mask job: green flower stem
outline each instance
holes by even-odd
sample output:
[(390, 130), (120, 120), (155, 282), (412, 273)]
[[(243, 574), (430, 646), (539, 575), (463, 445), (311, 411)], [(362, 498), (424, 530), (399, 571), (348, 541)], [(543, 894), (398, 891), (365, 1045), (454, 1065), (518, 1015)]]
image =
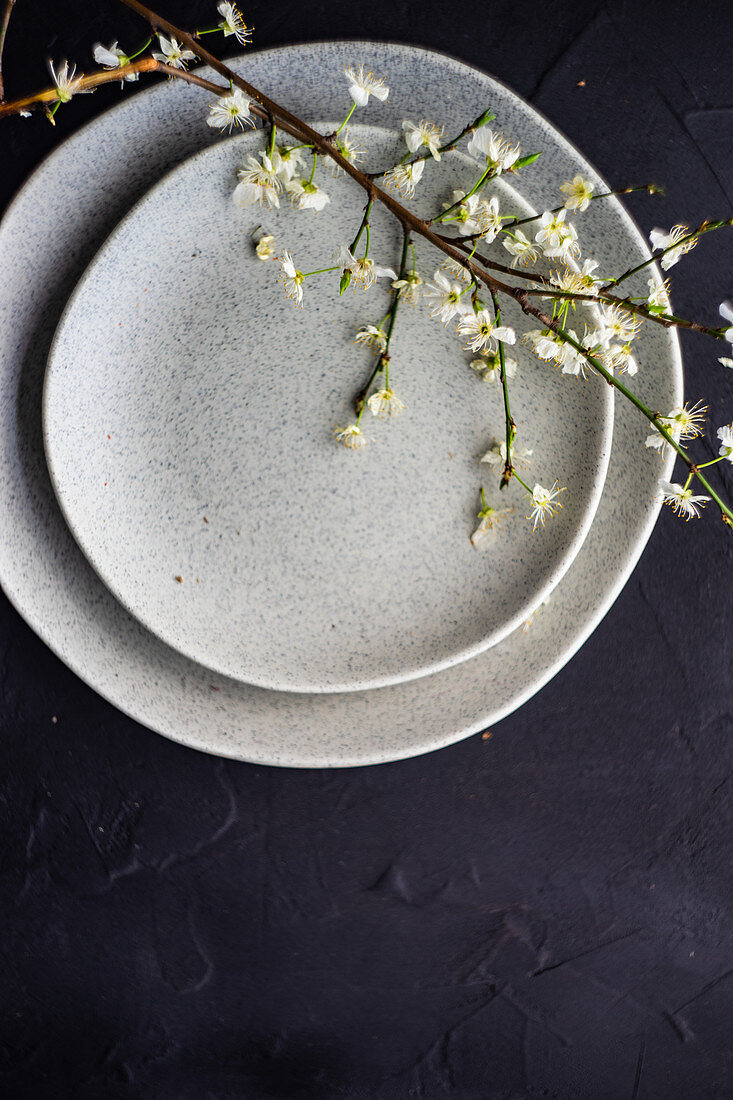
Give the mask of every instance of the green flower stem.
[[(390, 317), (385, 336), (385, 346), (378, 356), (372, 371), (363, 392), (363, 397), (356, 421), (358, 427), (366, 405), (369, 391), (378, 373), (384, 370), (385, 380), (385, 389), (389, 388), (389, 350), (400, 300), (400, 289), (393, 289), (393, 296), (391, 306), (385, 317)], [(407, 257), (410, 240), (409, 232), (405, 231), (403, 237), (403, 245), (400, 266), (399, 279), (403, 279), (407, 272)]]
[(317, 154), (314, 149), (313, 153), (311, 173), (308, 182), (312, 185), (317, 165)]
[(515, 470), (513, 476), (519, 483), (528, 493), (533, 498), (533, 493), (527, 484)]
[(484, 183), (488, 181), (494, 174), (494, 167), (493, 165), (486, 168), (474, 186), (461, 199), (457, 200), (442, 212), (426, 224), (432, 224), (439, 223), (443, 220), (463, 203), (467, 199), (474, 195)]
[[(389, 349), (401, 296), (401, 289), (393, 289), (393, 295), (386, 335), (386, 346), (383, 353), (385, 372), (385, 388), (389, 388)], [(410, 244), (410, 233), (404, 230), (403, 237), (403, 245), (398, 280), (403, 280), (407, 274), (407, 257)]]
[(269, 158), (273, 158), (272, 157), (274, 150), (276, 134), (277, 127), (274, 121), (271, 121), (269, 141), (268, 144), (267, 154)]
[(337, 130), (333, 135), (334, 138), (338, 136), (346, 126), (350, 119), (356, 107), (356, 102), (354, 102), (351, 107), (344, 120), (341, 124)]
[(656, 262), (667, 253), (689, 241), (697, 238), (711, 231), (724, 227), (729, 227), (733, 225), (733, 218), (714, 222), (705, 221), (696, 229), (685, 236), (675, 243), (655, 252), (649, 259), (627, 270), (616, 278), (608, 281), (602, 289), (606, 290), (621, 283), (641, 270)]
[(144, 44), (136, 51), (128, 56), (128, 60), (131, 61), (138, 57), (141, 54), (149, 47), (152, 41), (152, 37), (149, 37)]
[[(725, 328), (711, 328), (672, 314), (653, 314), (645, 304), (637, 303), (630, 298), (622, 298), (601, 289), (592, 294), (585, 294), (554, 288), (543, 276), (533, 272), (516, 269), (495, 262), (480, 254), (475, 254), (475, 244), (472, 253), (482, 266), (493, 271), (541, 284), (539, 288), (523, 288), (526, 294), (559, 299), (564, 298), (574, 301), (596, 303), (600, 301), (619, 306), (665, 327), (679, 327), (724, 340)], [(440, 240), (457, 247), (466, 253), (473, 237), (451, 238), (438, 235)]]
[[(461, 140), (475, 129), (481, 119), (486, 122), (493, 120), (496, 115), (485, 113), (465, 127), (453, 138), (446, 143), (440, 146), (438, 150), (441, 155), (455, 148)], [(409, 151), (400, 159), (394, 167), (406, 164), (413, 164), (432, 158), (432, 153), (428, 150), (422, 153), (414, 155)], [(375, 180), (383, 177), (391, 168), (368, 174), (369, 178)]]
[[(645, 191), (651, 194), (663, 194), (662, 189), (653, 184), (632, 186), (597, 194), (591, 195), (590, 202), (609, 197), (628, 194), (634, 192)], [(502, 231), (526, 224), (536, 220), (542, 217), (541, 213), (532, 216), (520, 219), (515, 218), (502, 227)], [(551, 210), (551, 214), (556, 214), (566, 208), (564, 204)]]
[(315, 275), (341, 270), (341, 268), (337, 266), (329, 267), (323, 269), (319, 269), (308, 272), (301, 272), (303, 278)]
[(585, 294), (560, 290), (549, 286), (540, 288), (526, 288), (526, 295), (536, 295), (557, 300), (565, 299), (573, 302), (577, 301), (593, 303), (604, 302), (621, 307), (633, 313), (655, 322), (667, 328), (673, 327), (684, 328), (720, 339), (724, 339), (724, 329), (707, 327), (672, 314), (662, 314), (652, 313), (647, 306), (636, 302), (629, 298), (620, 298), (614, 295), (600, 291), (595, 294)]
[(583, 355), (587, 362), (611, 385), (626, 397), (647, 419), (656, 428), (666, 441), (682, 458), (691, 474), (695, 476), (719, 507), (723, 521), (733, 527), (733, 512), (714, 490), (705, 477), (699, 472), (700, 467), (691, 461), (687, 453), (673, 437), (664, 424), (660, 415), (652, 411), (594, 356), (589, 353), (580, 342), (575, 339), (551, 318), (535, 307), (522, 304), (521, 292), (517, 299), (525, 312), (529, 312), (543, 322), (544, 326), (557, 333), (564, 341), (572, 346)]
[[(505, 362), (504, 345), (503, 341), (498, 340), (500, 368), (500, 377), (502, 386), (505, 415), (505, 428), (506, 456), (504, 468), (500, 484), (500, 489), (504, 489), (509, 484), (514, 472), (511, 459), (512, 446), (516, 435), (516, 425), (511, 415), (509, 399), (509, 393)], [(492, 288), (491, 292), (496, 324), (501, 325), (501, 313), (496, 293)]]
[(360, 226), (349, 248), (349, 250), (353, 255), (364, 231), (368, 226), (373, 200), (369, 199), (366, 205)]

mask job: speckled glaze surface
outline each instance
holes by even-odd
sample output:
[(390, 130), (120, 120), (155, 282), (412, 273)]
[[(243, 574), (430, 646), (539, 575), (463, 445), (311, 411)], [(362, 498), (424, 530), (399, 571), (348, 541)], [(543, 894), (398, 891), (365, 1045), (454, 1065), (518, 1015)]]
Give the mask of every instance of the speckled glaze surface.
[[(352, 766), (401, 758), (439, 748), (494, 723), (535, 693), (573, 654), (599, 622), (629, 576), (657, 517), (656, 481), (671, 470), (639, 447), (645, 428), (627, 404), (617, 401), (610, 466), (597, 515), (586, 541), (549, 604), (536, 613), (527, 632), (520, 629), (476, 658), (422, 679), (365, 692), (307, 695), (267, 691), (215, 675), (163, 644), (121, 608), (89, 566), (63, 520), (46, 469), (41, 428), (41, 389), (50, 340), (72, 286), (114, 225), (163, 172), (213, 140), (204, 123), (201, 93), (180, 85), (143, 92), (80, 131), (42, 165), (24, 187), (0, 225), (0, 249), (7, 277), (0, 308), (0, 578), (11, 601), (50, 647), (91, 686), (125, 712), (166, 736), (206, 751), (257, 762), (301, 767)], [(378, 121), (397, 126), (414, 102), (416, 71), (420, 74), (422, 110), (452, 127), (492, 103), (506, 132), (516, 135), (526, 148), (544, 148), (526, 196), (539, 209), (557, 202), (557, 180), (581, 170), (596, 178), (580, 154), (519, 97), (484, 74), (444, 56), (405, 46), (353, 42), (315, 44), (247, 55), (247, 77), (300, 112), (323, 118), (336, 114), (343, 101), (342, 66), (363, 60), (389, 78), (393, 92)], [(641, 368), (636, 391), (654, 406), (671, 407), (681, 398), (681, 368), (675, 336), (648, 325), (638, 344)], [(619, 204), (613, 202), (589, 209), (582, 222), (585, 249), (608, 266), (648, 255), (646, 244)]]
[[(353, 420), (353, 399), (370, 372), (375, 352), (353, 346), (359, 325), (378, 323), (389, 303), (389, 281), (338, 296), (339, 271), (305, 281), (304, 309), (285, 299), (276, 262), (264, 263), (255, 256), (251, 234), (262, 222), (305, 272), (328, 266), (338, 245), (354, 238), (364, 198), (354, 181), (323, 169), (319, 178), (332, 201), (323, 213), (295, 212), (284, 200), (276, 212), (233, 206), (238, 168), (265, 143), (265, 134), (249, 132), (205, 150), (166, 176), (116, 228), (76, 287), (51, 349), (44, 392), (44, 430), (49, 470), (68, 523), (93, 567), (125, 607), (167, 644), (223, 675), (278, 691), (359, 691), (435, 672), (481, 652), (519, 626), (560, 580), (583, 542), (600, 497), (610, 452), (613, 406), (610, 388), (565, 375), (538, 360), (521, 344), (522, 333), (538, 326), (509, 301), (501, 317), (517, 331), (518, 375), (511, 380), (512, 413), (520, 427), (517, 446), (534, 450), (529, 482), (566, 486), (562, 509), (548, 524), (533, 531), (526, 494), (517, 483), (500, 495), (497, 474), (478, 460), (505, 432), (501, 391), (477, 377), (454, 327), (430, 318), (427, 303), (400, 309), (391, 346), (390, 382), (408, 407), (397, 421), (362, 421), (370, 444), (357, 454), (335, 443), (332, 426)], [(476, 181), (476, 163), (456, 151), (427, 166), (412, 207), (428, 217)], [(350, 129), (371, 171), (397, 162), (405, 145), (394, 132), (357, 125)], [(402, 238), (395, 220), (379, 207), (371, 215), (371, 255), (397, 268)], [(471, 545), (482, 483), (495, 507), (515, 506), (489, 544)], [(508, 215), (524, 217), (535, 212), (500, 178), (490, 189)], [(417, 241), (418, 270), (429, 280), (441, 258)], [(496, 243), (486, 250), (502, 263), (507, 253)], [(330, 133), (339, 122), (322, 122), (316, 128)]]

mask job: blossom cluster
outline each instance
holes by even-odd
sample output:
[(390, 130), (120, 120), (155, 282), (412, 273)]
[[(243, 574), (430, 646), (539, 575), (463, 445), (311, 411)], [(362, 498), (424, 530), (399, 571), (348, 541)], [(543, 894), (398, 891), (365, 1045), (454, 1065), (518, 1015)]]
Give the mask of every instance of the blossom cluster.
[[(508, 353), (519, 346), (515, 329), (503, 322), (479, 246), (499, 245), (504, 263), (487, 263), (530, 284), (521, 290), (525, 312), (532, 314), (540, 325), (523, 334), (523, 345), (563, 374), (584, 378), (597, 373), (632, 398), (651, 425), (644, 440), (647, 449), (666, 457), (679, 453), (687, 463), (689, 476), (684, 484), (659, 479), (660, 498), (687, 520), (698, 515), (710, 496), (691, 491), (694, 476), (710, 488), (700, 470), (717, 462), (733, 462), (733, 423), (717, 428), (718, 455), (694, 465), (687, 454), (687, 444), (703, 435), (705, 407), (700, 402), (678, 406), (665, 415), (647, 409), (617, 380), (635, 376), (642, 366), (635, 344), (645, 318), (668, 326), (688, 324), (671, 313), (669, 282), (652, 273), (644, 295), (617, 295), (615, 287), (626, 278), (657, 260), (666, 273), (696, 246), (702, 234), (733, 221), (705, 222), (696, 230), (678, 224), (649, 233), (653, 254), (648, 261), (614, 277), (584, 254), (574, 218), (610, 192), (598, 195), (594, 181), (580, 174), (560, 184), (558, 206), (522, 219), (502, 211), (499, 196), (491, 192), (492, 180), (527, 167), (541, 154), (522, 155), (521, 146), (490, 125), (495, 116), (488, 110), (453, 139), (439, 121), (403, 119), (401, 132), (407, 152), (372, 180), (411, 201), (431, 162), (438, 162), (464, 138), (478, 177), (468, 190), (453, 189), (436, 216), (421, 225), (454, 233), (446, 250), (453, 257), (435, 270), (431, 280), (422, 280), (408, 230), (399, 271), (370, 254), (369, 211), (374, 201), (373, 182), (366, 184), (369, 201), (360, 227), (351, 242), (341, 242), (327, 264), (315, 271), (300, 271), (290, 250), (279, 247), (272, 234), (261, 231), (254, 244), (259, 261), (274, 261), (285, 293), (298, 307), (304, 304), (304, 284), (310, 278), (333, 272), (339, 291), (368, 289), (388, 279), (391, 306), (378, 322), (365, 324), (354, 337), (359, 346), (370, 348), (377, 361), (356, 408), (356, 420), (335, 432), (336, 441), (360, 451), (368, 443), (360, 422), (366, 411), (375, 419), (393, 419), (404, 412), (404, 404), (390, 380), (390, 343), (399, 305), (424, 304), (430, 317), (452, 327), (471, 356), (469, 365), (477, 378), (502, 392), (507, 425), (506, 439), (494, 442), (478, 461), (487, 468), (501, 471), (501, 489), (515, 479), (531, 500), (529, 517), (535, 530), (559, 509), (564, 488), (526, 484), (518, 471), (529, 465), (534, 451), (517, 447), (516, 430), (509, 414), (508, 384), (518, 373), (518, 361)], [(256, 154), (248, 153), (236, 179), (231, 198), (238, 208), (277, 210), (286, 196), (297, 211), (324, 212), (332, 201), (318, 174), (325, 153), (334, 158), (333, 171), (356, 164), (365, 152), (349, 136), (349, 120), (355, 110), (389, 97), (389, 86), (363, 64), (343, 69), (351, 107), (336, 132), (287, 143), (278, 140), (271, 116), (268, 144)], [(234, 2), (219, 0), (215, 26), (200, 28), (193, 35), (157, 33), (135, 52), (126, 52), (117, 41), (93, 46), (93, 61), (106, 73), (118, 73), (121, 86), (139, 79), (141, 69), (163, 68), (172, 76), (190, 77), (186, 68), (197, 60), (197, 40), (212, 32), (248, 45), (252, 32)], [(210, 103), (206, 120), (209, 128), (228, 133), (256, 125), (266, 112), (236, 86), (232, 72), (229, 88)], [(48, 62), (53, 88), (36, 98), (49, 119), (77, 94), (93, 91), (95, 77), (86, 77), (73, 64)], [(481, 490), (482, 508), (471, 540), (477, 546), (496, 530), (513, 508), (494, 508)], [(733, 346), (733, 302), (720, 304), (720, 313), (729, 327), (702, 329)], [(722, 516), (733, 527), (733, 512), (714, 493)], [(134, 64), (147, 49), (157, 66)], [(733, 369), (733, 352), (718, 362)], [(480, 293), (489, 285), (491, 301), (484, 301)], [(526, 308), (530, 293), (539, 306)]]

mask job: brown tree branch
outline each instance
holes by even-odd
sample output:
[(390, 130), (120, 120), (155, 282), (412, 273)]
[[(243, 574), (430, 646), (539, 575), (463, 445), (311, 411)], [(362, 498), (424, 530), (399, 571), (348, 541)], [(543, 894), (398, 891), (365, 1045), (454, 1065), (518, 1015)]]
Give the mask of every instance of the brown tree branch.
[[(426, 223), (402, 205), (342, 155), (333, 144), (287, 109), (268, 97), (237, 74), (202, 46), (198, 39), (152, 11), (137, 0), (121, 0), (121, 2), (139, 14), (156, 30), (171, 35), (227, 80), (242, 89), (249, 98), (259, 104), (278, 126), (292, 136), (313, 146), (318, 152), (332, 160), (364, 190), (370, 199), (378, 201), (395, 216), (405, 228), (411, 230), (457, 262), (472, 269), (476, 267), (458, 249), (440, 238)], [(481, 280), (502, 290), (506, 287), (484, 272)]]
[[(121, 80), (125, 74), (140, 73), (161, 73), (204, 88), (220, 96), (229, 92), (229, 88), (206, 80), (182, 69), (177, 69), (151, 58), (145, 58), (120, 68), (99, 71), (82, 77), (78, 89), (74, 94), (92, 91), (101, 85)], [(45, 104), (52, 104), (58, 101), (55, 86), (15, 100), (0, 103), (0, 118), (26, 111)], [(259, 117), (265, 117), (265, 112), (255, 110)]]

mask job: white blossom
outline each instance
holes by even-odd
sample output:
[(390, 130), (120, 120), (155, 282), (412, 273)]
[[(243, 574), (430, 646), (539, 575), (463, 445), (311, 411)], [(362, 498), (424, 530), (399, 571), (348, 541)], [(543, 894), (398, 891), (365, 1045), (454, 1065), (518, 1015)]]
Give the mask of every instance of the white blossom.
[(707, 495), (693, 495), (692, 490), (677, 483), (671, 483), (663, 479), (659, 479), (658, 483), (660, 487), (662, 503), (672, 505), (675, 513), (688, 520), (692, 518), (698, 518), (700, 509), (711, 499)]
[(565, 182), (560, 187), (560, 191), (567, 196), (564, 205), (566, 209), (571, 210), (584, 211), (590, 204), (594, 190), (594, 186), (592, 182), (580, 175), (576, 175), (571, 182)]
[(51, 76), (56, 88), (56, 99), (62, 103), (69, 102), (73, 95), (80, 92), (80, 86), (83, 79), (83, 74), (76, 75), (76, 66), (74, 65), (69, 69), (68, 61), (64, 61), (56, 73), (53, 62), (49, 60), (48, 65)]
[(233, 193), (233, 201), (240, 206), (257, 205), (265, 205), (272, 208), (279, 208), (279, 193), (282, 187), (281, 182), (276, 173), (271, 160), (265, 152), (260, 152), (261, 164), (254, 155), (249, 154), (247, 160), (247, 167), (238, 170), (238, 177), (240, 181)]
[(478, 228), (482, 237), (487, 243), (491, 243), (502, 229), (502, 218), (499, 212), (499, 200), (497, 196), (493, 196), (489, 201), (482, 200), (477, 211)]
[(372, 415), (381, 419), (397, 416), (403, 412), (405, 408), (404, 404), (395, 394), (391, 388), (385, 388), (372, 394), (367, 401), (367, 405)]
[(458, 325), (458, 331), (460, 335), (467, 338), (466, 350), (479, 351), (483, 349), (495, 351), (499, 341), (511, 344), (516, 343), (516, 335), (513, 329), (505, 326), (498, 326), (488, 310), (481, 310), (477, 313), (473, 312), (464, 314), (460, 319)]
[[(685, 405), (673, 409), (667, 416), (659, 417), (660, 422), (677, 443), (687, 439), (692, 439), (702, 434), (702, 424), (704, 423), (706, 408), (698, 403), (689, 408)], [(662, 455), (673, 454), (674, 449), (661, 434), (656, 426), (651, 424), (651, 433), (644, 442), (646, 447), (652, 449), (658, 449)]]
[(547, 517), (553, 516), (562, 506), (558, 501), (559, 494), (566, 490), (559, 487), (559, 483), (555, 481), (551, 490), (544, 489), (540, 484), (535, 484), (532, 493), (533, 508), (528, 519), (533, 519), (533, 529), (536, 530), (538, 523), (544, 526)]
[(336, 250), (333, 257), (334, 265), (351, 272), (354, 286), (363, 289), (367, 289), (379, 278), (389, 278), (393, 280), (397, 280), (397, 273), (392, 269), (378, 265), (369, 257), (355, 258), (346, 245), (340, 245)]
[(272, 152), (271, 161), (274, 171), (283, 184), (289, 183), (294, 177), (297, 171), (305, 169), (305, 159), (303, 149), (289, 146), (276, 146)]
[[(96, 63), (108, 70), (119, 68), (123, 70), (131, 64), (130, 58), (118, 47), (117, 40), (108, 48), (99, 43), (94, 46), (93, 57)], [(127, 74), (121, 73), (121, 81), (136, 82), (139, 78), (139, 73), (135, 72)]]
[(262, 261), (267, 261), (275, 257), (275, 250), (273, 247), (275, 240), (274, 236), (267, 234), (263, 234), (257, 240), (255, 246), (256, 255)]
[(435, 282), (426, 284), (424, 295), (426, 301), (431, 304), (430, 315), (437, 318), (445, 325), (452, 317), (472, 311), (469, 295), (464, 284), (449, 280), (440, 270), (436, 270), (433, 278)]
[(295, 179), (284, 185), (298, 209), (311, 209), (317, 212), (321, 211), (330, 201), (329, 196), (320, 188), (316, 184), (305, 179)]
[(584, 261), (580, 271), (569, 267), (564, 268), (562, 272), (556, 272), (551, 275), (550, 282), (557, 288), (567, 292), (581, 294), (593, 294), (595, 286), (602, 282), (593, 274), (598, 266), (598, 261), (588, 258)]
[(660, 283), (654, 278), (650, 278), (647, 283), (649, 290), (649, 294), (647, 298), (647, 304), (649, 311), (652, 315), (658, 315), (668, 312), (670, 308), (669, 295), (669, 285), (668, 281)]
[(352, 423), (341, 429), (336, 429), (334, 433), (334, 437), (336, 441), (353, 450), (361, 450), (366, 446), (367, 440), (358, 424)]
[[(367, 151), (366, 147), (356, 143), (349, 134), (348, 130), (344, 130), (336, 141), (336, 146), (338, 150), (344, 158), (351, 163), (356, 163), (362, 160)], [(343, 170), (340, 165), (332, 161), (332, 174), (339, 175)]]
[(726, 300), (719, 305), (719, 314), (726, 320), (732, 323), (732, 326), (727, 329), (724, 334), (724, 339), (733, 345), (733, 303)]
[[(479, 462), (488, 464), (493, 467), (498, 466), (504, 467), (506, 460), (506, 441), (497, 442), (484, 454), (480, 457)], [(533, 449), (519, 448), (512, 445), (510, 453), (512, 466), (516, 468), (528, 468), (532, 465), (531, 458)]]
[(425, 161), (422, 159), (410, 164), (398, 165), (388, 171), (384, 177), (384, 183), (387, 188), (396, 190), (405, 197), (409, 198), (413, 197), (415, 186), (420, 180), (424, 171)]
[[(569, 343), (565, 343), (561, 349), (558, 349), (557, 361), (561, 366), (562, 373), (576, 376), (580, 376), (585, 379), (588, 371), (592, 374), (596, 373), (585, 357), (583, 353), (579, 351)], [(567, 330), (569, 334), (575, 339), (577, 339), (576, 333), (572, 330)]]
[[(497, 386), (501, 384), (500, 356), (498, 350), (472, 360), (469, 365), (482, 380)], [(504, 365), (506, 377), (511, 378), (515, 377), (518, 369), (517, 361), (505, 355)]]
[(404, 278), (393, 281), (392, 287), (399, 291), (401, 301), (409, 305), (416, 305), (426, 288), (419, 274), (415, 270), (405, 274)]
[(467, 147), (468, 154), (485, 163), (487, 168), (497, 175), (512, 168), (520, 154), (520, 145), (511, 145), (502, 135), (494, 133), (488, 126), (484, 126), (475, 131)]
[(236, 126), (243, 128), (248, 124), (254, 127), (255, 123), (250, 112), (250, 102), (240, 89), (234, 89), (231, 93), (219, 98), (215, 104), (211, 104), (207, 123), (210, 127), (230, 131)]
[[(562, 373), (581, 374), (584, 378), (586, 370), (592, 369), (583, 355), (579, 352), (559, 334), (550, 329), (529, 331), (523, 339), (541, 359), (555, 362), (562, 367)], [(577, 341), (577, 333), (573, 330), (567, 330), (570, 337)]]
[(612, 345), (604, 356), (604, 359), (609, 369), (619, 374), (627, 374), (631, 376), (636, 375), (638, 371), (638, 365), (635, 358), (632, 353), (630, 345), (628, 342), (622, 345)]
[(410, 152), (415, 153), (423, 146), (427, 147), (432, 157), (437, 161), (441, 160), (440, 148), (442, 141), (444, 129), (427, 120), (421, 120), (417, 125), (408, 120), (404, 120), (402, 126), (406, 143)]
[(470, 271), (461, 263), (451, 258), (445, 258), (442, 263), (442, 270), (448, 275), (454, 279), (466, 283), (470, 283), (473, 277)]
[(380, 326), (366, 325), (357, 331), (354, 339), (356, 343), (373, 347), (379, 351), (385, 351), (387, 344), (386, 334)]
[(578, 252), (577, 235), (574, 225), (565, 222), (567, 211), (564, 207), (560, 212), (545, 211), (539, 220), (539, 228), (535, 236), (535, 242), (541, 245), (545, 256), (549, 258), (559, 258), (565, 260)]
[(303, 292), (302, 285), (304, 278), (303, 273), (296, 269), (294, 262), (290, 253), (285, 249), (279, 262), (281, 266), (280, 277), (283, 283), (287, 297), (295, 301), (297, 305), (302, 305)]
[(502, 240), (503, 246), (513, 257), (511, 267), (522, 266), (528, 262), (534, 261), (539, 254), (539, 250), (534, 243), (530, 241), (521, 230), (517, 229), (513, 234), (505, 230), (505, 234)]
[(174, 68), (185, 69), (188, 61), (196, 59), (196, 55), (191, 50), (183, 48), (173, 36), (169, 39), (158, 32), (158, 38), (161, 52), (154, 51), (152, 55), (155, 59), (160, 61)]
[(498, 527), (505, 516), (513, 513), (513, 508), (510, 507), (498, 509), (487, 507), (479, 512), (478, 517), (480, 521), (478, 526), (471, 535), (471, 544), (475, 547), (482, 545), (491, 540), (496, 533)]
[(627, 344), (636, 337), (641, 326), (643, 319), (620, 306), (602, 304), (599, 309), (600, 317), (600, 326), (609, 339), (617, 339)]
[(689, 235), (689, 229), (683, 225), (675, 225), (668, 233), (659, 228), (653, 228), (649, 235), (654, 250), (663, 249), (670, 249), (661, 257), (660, 262), (662, 269), (667, 270), (676, 264), (684, 255), (695, 247), (698, 239), (694, 236), (673, 248), (670, 247)]
[(349, 83), (349, 93), (356, 106), (366, 106), (371, 94), (381, 101), (385, 101), (389, 93), (389, 89), (382, 79), (375, 77), (372, 72), (365, 72), (364, 65), (360, 65), (358, 69), (345, 68), (344, 72)]
[(725, 425), (718, 429), (717, 436), (721, 444), (718, 454), (722, 457), (733, 464), (733, 424)]
[(479, 220), (477, 216), (482, 200), (478, 194), (467, 196), (463, 190), (453, 190), (451, 203), (443, 203), (443, 209), (447, 210), (459, 204), (450, 217), (445, 220), (453, 221), (460, 224), (461, 233), (467, 235), (479, 232)]
[(218, 13), (223, 17), (218, 26), (226, 37), (234, 35), (241, 45), (245, 45), (251, 37), (252, 31), (247, 26), (241, 14), (234, 3), (223, 0), (217, 6)]

